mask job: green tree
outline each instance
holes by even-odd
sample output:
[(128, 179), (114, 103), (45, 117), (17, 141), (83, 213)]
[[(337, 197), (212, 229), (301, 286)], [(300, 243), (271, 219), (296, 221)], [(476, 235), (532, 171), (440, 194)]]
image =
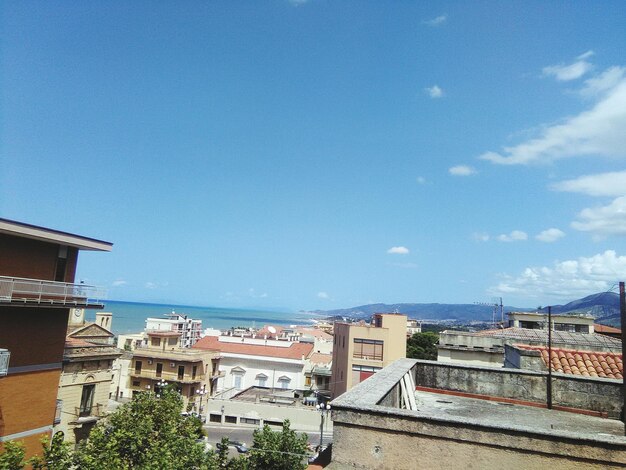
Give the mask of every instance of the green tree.
[(204, 445), (196, 440), (202, 436), (202, 424), (199, 419), (181, 415), (183, 407), (183, 398), (173, 389), (167, 389), (161, 392), (160, 399), (151, 393), (142, 393), (135, 396), (131, 402), (122, 406), (108, 417), (100, 421), (92, 430), (87, 440), (81, 443), (74, 456), (74, 464), (82, 470), (123, 469), (217, 469), (217, 461), (214, 452), (205, 452)]
[(9, 441), (3, 443), (4, 450), (0, 454), (0, 470), (21, 470), (25, 465), (23, 460), (25, 453), (23, 444), (19, 442)]
[(73, 454), (68, 443), (64, 442), (64, 435), (61, 431), (54, 434), (51, 444), (46, 436), (41, 441), (43, 449), (42, 456), (35, 456), (28, 461), (34, 470), (66, 470), (72, 467), (73, 461)]
[(306, 434), (298, 434), (294, 431), (290, 429), (290, 424), (289, 420), (284, 420), (282, 431), (272, 431), (268, 425), (259, 430), (255, 430), (253, 436), (253, 445), (249, 452), (249, 469), (260, 470), (304, 470), (308, 465), (306, 458), (307, 445), (308, 439)]
[(439, 335), (433, 332), (427, 332), (423, 333), (414, 333), (407, 341), (406, 358), (437, 360), (437, 344), (439, 340)]

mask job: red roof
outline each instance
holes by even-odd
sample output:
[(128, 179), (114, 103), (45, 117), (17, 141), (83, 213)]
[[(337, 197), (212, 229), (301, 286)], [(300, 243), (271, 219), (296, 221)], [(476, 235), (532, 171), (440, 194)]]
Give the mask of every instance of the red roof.
[[(617, 353), (589, 351), (578, 351), (574, 350), (553, 348), (551, 352), (551, 358), (550, 362), (553, 371), (562, 373), (586, 376), (619, 379), (623, 379), (623, 368), (622, 355)], [(543, 346), (516, 345), (519, 349), (534, 350), (539, 351), (546, 367), (548, 363), (548, 348)]]
[(318, 353), (312, 353), (309, 359), (312, 364), (330, 364), (332, 361), (332, 354)]
[(609, 333), (614, 334), (619, 334), (621, 333), (621, 329), (599, 324), (594, 324), (594, 331), (597, 333), (605, 334)]
[(293, 343), (288, 347), (258, 345), (242, 342), (220, 342), (219, 337), (213, 336), (206, 336), (197, 342), (192, 348), (197, 349), (218, 350), (224, 353), (242, 354), (256, 356), (262, 356), (301, 360), (302, 356), (307, 357), (313, 349), (313, 345), (305, 343)]

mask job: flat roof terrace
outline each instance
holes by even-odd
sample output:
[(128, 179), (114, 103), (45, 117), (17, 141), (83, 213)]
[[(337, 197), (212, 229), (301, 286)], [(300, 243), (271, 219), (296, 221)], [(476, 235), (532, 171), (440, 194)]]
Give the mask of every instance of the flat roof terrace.
[[(543, 408), (512, 403), (516, 397), (534, 402), (537, 384), (546, 382), (542, 373), (504, 369), (453, 366), (432, 361), (401, 359), (380, 371), (331, 402), (334, 428), (332, 461), (328, 469), (361, 468), (393, 468), (397, 470), (419, 468), (516, 468), (533, 469), (620, 468), (626, 465), (626, 440), (623, 423), (617, 420)], [(598, 407), (605, 407), (618, 400), (612, 395), (614, 387), (619, 392), (619, 381), (607, 379), (577, 379), (558, 377), (564, 383), (557, 386), (568, 390), (564, 397), (556, 397), (555, 402), (560, 403), (568, 399), (575, 405), (578, 399), (580, 411), (589, 407), (578, 395), (577, 386), (600, 400), (603, 394), (610, 397)], [(458, 396), (466, 392), (473, 395), (484, 395), (488, 400)]]

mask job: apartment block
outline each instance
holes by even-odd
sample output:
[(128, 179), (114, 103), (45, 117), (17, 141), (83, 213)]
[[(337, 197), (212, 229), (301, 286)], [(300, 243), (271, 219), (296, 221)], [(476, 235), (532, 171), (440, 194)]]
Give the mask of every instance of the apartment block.
[(5, 441), (15, 440), (24, 442), (27, 458), (41, 450), (40, 438), (51, 435), (54, 423), (59, 421), (61, 406), (57, 401), (57, 391), (61, 374), (70, 308), (103, 308), (104, 291), (96, 287), (74, 282), (79, 251), (111, 251), (112, 243), (6, 219), (0, 219), (0, 356), (0, 365), (5, 364), (4, 372), (0, 366), (0, 448)]
[(331, 392), (333, 397), (337, 397), (380, 370), (384, 367), (398, 359), (406, 357), (407, 316), (398, 314), (377, 314), (373, 315), (371, 325), (335, 322), (332, 364)]
[(159, 393), (165, 383), (176, 388), (181, 394), (185, 403), (200, 412), (202, 407), (201, 402), (206, 393), (206, 399), (214, 393), (217, 380), (220, 376), (219, 369), (220, 356), (218, 351), (183, 348), (179, 346), (180, 334), (173, 331), (148, 331), (148, 345), (134, 349), (129, 375), (131, 383), (130, 388), (133, 395), (147, 391)]

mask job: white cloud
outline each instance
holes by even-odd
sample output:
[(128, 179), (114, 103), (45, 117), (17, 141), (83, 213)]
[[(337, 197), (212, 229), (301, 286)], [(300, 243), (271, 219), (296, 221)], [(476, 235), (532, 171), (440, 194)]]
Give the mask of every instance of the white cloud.
[(146, 282), (144, 286), (148, 289), (156, 289), (158, 287), (156, 283), (150, 282)]
[(532, 298), (548, 296), (573, 299), (609, 289), (617, 280), (626, 277), (626, 256), (617, 256), (615, 251), (608, 250), (603, 253), (597, 254), (591, 257), (580, 257), (575, 260), (568, 260), (560, 262), (554, 262), (552, 266), (532, 267), (527, 267), (516, 277), (505, 275), (499, 284), (489, 289), (490, 294), (513, 294), (523, 297)]
[(582, 96), (592, 97), (610, 90), (618, 85), (624, 78), (626, 68), (617, 66), (613, 66), (603, 72), (597, 76), (585, 80), (584, 85), (580, 92)]
[(613, 200), (609, 205), (592, 208), (583, 209), (578, 215), (579, 221), (572, 222), (571, 226), (575, 229), (581, 231), (589, 232), (598, 237), (602, 237), (610, 235), (626, 235), (626, 196), (622, 196)]
[(386, 251), (389, 254), (399, 254), (403, 255), (411, 253), (409, 249), (403, 246), (395, 246)]
[(448, 15), (444, 14), (431, 19), (423, 21), (424, 24), (434, 27), (443, 25), (447, 20), (447, 16)]
[(448, 170), (451, 175), (456, 176), (468, 176), (472, 175), (476, 173), (476, 171), (473, 167), (465, 165), (458, 165), (453, 167), (452, 167)]
[(416, 179), (417, 183), (420, 184), (425, 184), (426, 182), (426, 178), (422, 176), (418, 176)]
[(551, 243), (556, 241), (565, 236), (565, 233), (559, 229), (555, 228), (551, 228), (541, 232), (534, 237), (539, 241), (547, 243)]
[(482, 232), (479, 232), (472, 234), (472, 238), (476, 241), (482, 242), (486, 242), (490, 240), (490, 238), (489, 234)]
[(321, 291), (322, 292), (318, 292), (317, 297), (321, 299), (328, 299), (330, 298), (327, 292)]
[(576, 58), (576, 61), (568, 65), (562, 64), (544, 67), (543, 74), (547, 76), (553, 76), (560, 81), (568, 81), (580, 78), (582, 76), (588, 72), (593, 68), (592, 64), (586, 60), (594, 54), (593, 51), (589, 51)]
[(626, 171), (613, 172), (590, 175), (586, 175), (575, 179), (562, 181), (551, 185), (551, 189), (558, 191), (581, 193), (592, 196), (620, 196), (626, 194)]
[(426, 87), (424, 90), (428, 93), (430, 97), (434, 99), (443, 97), (444, 93), (442, 89), (437, 85), (436, 84), (431, 87)]
[(513, 230), (508, 234), (502, 234), (497, 236), (496, 238), (498, 241), (505, 242), (523, 241), (527, 240), (528, 236), (525, 232), (517, 230)]
[(588, 82), (581, 92), (591, 93), (591, 90), (604, 92), (596, 97), (596, 101), (592, 108), (582, 112), (575, 116), (566, 118), (562, 123), (545, 126), (538, 137), (530, 139), (516, 146), (504, 147), (502, 152), (485, 152), (480, 158), (496, 164), (512, 165), (539, 162), (548, 162), (556, 159), (581, 156), (593, 156), (626, 157), (626, 78), (623, 74), (618, 78), (599, 75), (596, 82)]
[(120, 287), (128, 284), (127, 281), (120, 279), (118, 279), (112, 282), (112, 287)]

